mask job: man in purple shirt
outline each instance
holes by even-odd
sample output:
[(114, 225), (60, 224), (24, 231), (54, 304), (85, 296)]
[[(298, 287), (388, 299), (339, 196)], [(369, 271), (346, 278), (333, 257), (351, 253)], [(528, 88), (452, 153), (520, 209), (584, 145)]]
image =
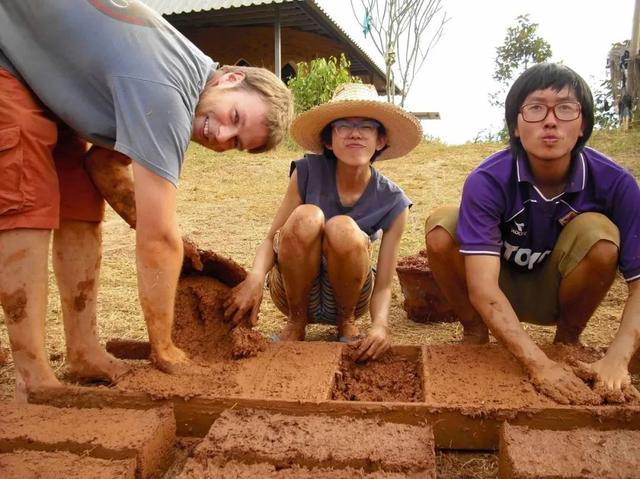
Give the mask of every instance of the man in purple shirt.
[[(465, 183), (460, 208), (444, 207), (431, 214), (426, 223), (426, 241), (429, 260), (436, 281), (458, 315), (463, 326), (465, 343), (487, 343), (489, 330), (521, 361), (539, 390), (561, 403), (599, 403), (603, 401), (625, 401), (639, 395), (631, 385), (627, 365), (640, 344), (640, 191), (634, 177), (607, 157), (585, 145), (593, 129), (593, 98), (588, 86), (580, 76), (564, 65), (540, 64), (527, 69), (516, 81), (507, 95), (505, 109), (510, 138), (510, 147), (489, 157), (469, 175)], [(575, 371), (548, 358), (521, 327), (520, 321), (557, 326), (555, 343), (576, 344), (589, 319), (608, 291), (618, 268), (628, 283), (629, 293), (617, 335), (603, 358), (592, 364), (583, 364)], [(592, 391), (576, 374), (595, 383)]]

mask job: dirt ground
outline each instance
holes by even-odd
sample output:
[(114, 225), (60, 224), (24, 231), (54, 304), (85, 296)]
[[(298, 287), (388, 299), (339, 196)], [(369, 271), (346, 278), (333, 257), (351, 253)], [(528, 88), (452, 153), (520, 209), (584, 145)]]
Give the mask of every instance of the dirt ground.
[[(193, 237), (200, 247), (232, 258), (245, 267), (250, 268), (255, 250), (268, 230), (273, 215), (286, 188), (289, 163), (300, 156), (299, 150), (284, 147), (268, 154), (254, 155), (238, 152), (215, 154), (193, 144), (187, 155), (179, 188), (178, 216), (182, 232)], [(400, 249), (400, 256), (413, 255), (423, 248), (424, 222), (429, 212), (438, 206), (458, 203), (465, 176), (484, 158), (502, 146), (493, 144), (474, 144), (455, 146), (425, 142), (407, 157), (378, 164), (379, 169), (403, 188), (414, 203)], [(146, 340), (146, 330), (138, 302), (136, 286), (134, 232), (108, 208), (103, 227), (103, 257), (98, 308), (98, 328), (103, 341), (116, 337)], [(389, 319), (393, 342), (397, 344), (427, 344), (457, 341), (461, 333), (460, 323), (440, 324), (419, 324), (407, 319), (399, 284), (395, 278)], [(618, 279), (590, 322), (582, 338), (587, 345), (608, 345), (615, 333), (626, 295), (626, 285)], [(640, 131), (594, 134), (590, 144), (612, 157), (640, 178)], [(62, 314), (54, 279), (51, 275), (46, 342), (53, 366), (59, 375), (64, 375), (64, 336), (62, 326)], [(273, 305), (266, 290), (257, 329), (268, 337), (281, 329), (283, 316)], [(13, 365), (9, 360), (0, 370), (0, 398), (11, 397), (13, 390)], [(551, 341), (554, 328), (525, 325), (526, 330), (538, 341), (544, 343)], [(326, 326), (312, 326), (308, 335), (309, 339), (333, 339), (336, 333)], [(0, 325), (0, 347), (9, 347), (3, 320)], [(358, 322), (365, 331), (370, 320), (366, 315)]]
[[(216, 155), (193, 144), (188, 153), (179, 187), (178, 215), (182, 232), (191, 236), (200, 247), (232, 258), (245, 267), (250, 268), (254, 252), (265, 234), (286, 187), (290, 161), (301, 156), (299, 151), (284, 148), (272, 153), (256, 156), (237, 152)], [(425, 142), (406, 158), (375, 165), (405, 190), (414, 203), (400, 250), (400, 256), (413, 255), (423, 248), (423, 224), (429, 212), (440, 205), (458, 203), (464, 177), (484, 158), (501, 147), (490, 144), (451, 146)], [(103, 257), (98, 308), (98, 325), (101, 338), (104, 342), (112, 338), (147, 339), (146, 330), (137, 298), (134, 232), (109, 209), (103, 227)], [(457, 322), (422, 324), (410, 321), (402, 307), (402, 295), (397, 278), (394, 282), (389, 319), (393, 344), (433, 344), (458, 342), (462, 330)], [(627, 292), (625, 283), (619, 277), (581, 336), (584, 343), (591, 346), (607, 346), (616, 332)], [(497, 466), (495, 455), (439, 453), (436, 459), (441, 477), (494, 477)], [(595, 135), (590, 144), (613, 157), (640, 178), (640, 132)], [(52, 366), (59, 376), (65, 378), (64, 359), (65, 351), (61, 309), (54, 278), (51, 274), (46, 342)], [(273, 306), (266, 289), (257, 330), (268, 338), (282, 327), (283, 315)], [(13, 393), (14, 369), (10, 359), (0, 363), (0, 400), (9, 399)], [(551, 342), (554, 332), (552, 327), (523, 325), (537, 342), (543, 344)], [(335, 340), (335, 330), (325, 326), (311, 326), (307, 336), (308, 340)], [(9, 346), (3, 320), (0, 325), (0, 348)], [(369, 319), (367, 315), (357, 323), (364, 331), (368, 327)], [(470, 468), (470, 475), (458, 475)]]

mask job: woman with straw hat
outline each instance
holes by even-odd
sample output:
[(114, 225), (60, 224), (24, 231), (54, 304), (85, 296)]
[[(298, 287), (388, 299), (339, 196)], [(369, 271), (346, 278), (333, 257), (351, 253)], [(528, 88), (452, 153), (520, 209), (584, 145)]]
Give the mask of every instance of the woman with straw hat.
[[(292, 162), (288, 187), (266, 238), (257, 250), (252, 269), (245, 280), (233, 290), (225, 305), (227, 318), (237, 323), (249, 312), (253, 324), (257, 321), (265, 276), (269, 273), (268, 283), (273, 302), (288, 317), (286, 326), (275, 340), (303, 340), (308, 323), (329, 323), (337, 326), (338, 338), (344, 342), (360, 341), (357, 354), (358, 359), (375, 359), (387, 351), (390, 345), (387, 317), (391, 298), (391, 287), (400, 241), (412, 203), (400, 188), (371, 166), (371, 162), (400, 157), (408, 153), (422, 140), (422, 130), (417, 119), (397, 106), (380, 101), (373, 85), (351, 83), (339, 86), (330, 101), (299, 115), (292, 125), (291, 133), (296, 142), (314, 154), (306, 154), (303, 159)], [(354, 322), (369, 309), (372, 325), (367, 336), (362, 338)], [(374, 277), (370, 256), (371, 243), (382, 238)]]

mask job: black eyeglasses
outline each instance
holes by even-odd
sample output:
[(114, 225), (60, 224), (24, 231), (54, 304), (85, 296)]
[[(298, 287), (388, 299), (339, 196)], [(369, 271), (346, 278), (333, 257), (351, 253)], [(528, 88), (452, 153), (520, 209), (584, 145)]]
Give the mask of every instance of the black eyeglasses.
[(334, 120), (331, 124), (340, 138), (346, 138), (353, 134), (356, 129), (364, 136), (371, 137), (378, 131), (381, 125), (380, 123), (374, 120), (368, 120), (354, 121), (339, 119), (341, 120)]
[(552, 106), (548, 106), (544, 104), (534, 103), (523, 105), (519, 111), (522, 115), (524, 121), (532, 123), (540, 122), (546, 119), (550, 110), (553, 110), (555, 116), (558, 120), (565, 121), (571, 121), (577, 119), (581, 113), (581, 105), (577, 102), (562, 102)]

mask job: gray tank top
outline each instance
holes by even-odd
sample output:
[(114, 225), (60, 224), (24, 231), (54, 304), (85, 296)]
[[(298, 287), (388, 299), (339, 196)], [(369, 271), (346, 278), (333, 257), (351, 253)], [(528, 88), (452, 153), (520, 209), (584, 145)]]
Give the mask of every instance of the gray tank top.
[(383, 231), (386, 231), (401, 212), (412, 206), (412, 202), (398, 186), (371, 166), (372, 176), (365, 190), (356, 203), (350, 206), (343, 206), (340, 201), (336, 181), (336, 160), (320, 155), (307, 154), (304, 158), (291, 163), (290, 176), (297, 169), (298, 180), (298, 187), (303, 203), (316, 205), (322, 210), (327, 220), (336, 215), (347, 215), (354, 219), (360, 228), (374, 241), (380, 237)]

